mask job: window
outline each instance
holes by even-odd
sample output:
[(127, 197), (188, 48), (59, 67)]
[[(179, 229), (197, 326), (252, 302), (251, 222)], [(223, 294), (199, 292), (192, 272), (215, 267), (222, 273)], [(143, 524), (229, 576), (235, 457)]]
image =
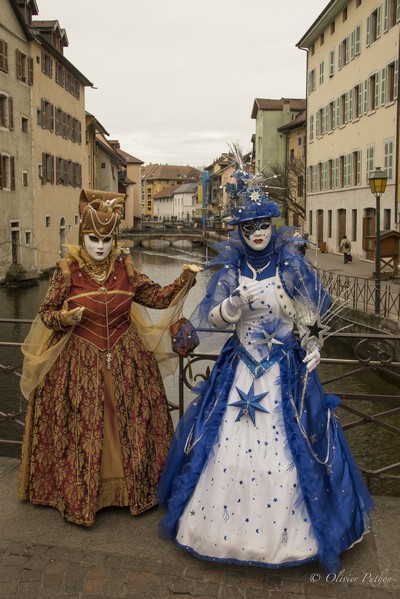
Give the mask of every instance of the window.
[(339, 46), (338, 67), (339, 69), (345, 66), (349, 61), (349, 36), (343, 40)]
[(309, 212), (309, 234), (312, 235), (313, 233), (313, 220), (312, 222), (313, 213), (311, 209)]
[(16, 49), (16, 71), (17, 79), (23, 82), (28, 82), (28, 59), (27, 55)]
[(22, 132), (27, 133), (28, 133), (28, 122), (29, 124), (28, 118), (25, 117), (21, 117), (21, 128)]
[(332, 36), (335, 32), (335, 21), (332, 21), (331, 23), (330, 30)]
[(27, 171), (22, 171), (22, 185), (25, 187), (29, 186), (28, 185), (28, 175)]
[(366, 175), (366, 179), (367, 183), (370, 176), (374, 171), (375, 151), (375, 146), (373, 145), (369, 145), (371, 146), (367, 146), (367, 162)]
[(342, 94), (340, 97), (340, 101), (339, 126), (343, 126), (346, 124), (347, 120), (347, 101), (346, 94)]
[(333, 161), (331, 158), (328, 162), (327, 171), (327, 185), (328, 189), (333, 189)]
[(48, 228), (50, 227), (51, 221), (51, 220), (50, 216), (45, 216), (45, 227)]
[(314, 69), (309, 73), (308, 78), (308, 94), (312, 93), (312, 91), (315, 91), (316, 87), (316, 70)]
[(367, 19), (367, 24), (366, 45), (368, 46), (376, 41), (381, 35), (381, 5), (375, 9)]
[(323, 32), (320, 36), (320, 45), (321, 47), (324, 43), (324, 34)]
[(379, 105), (379, 75), (380, 74), (376, 73), (369, 77), (369, 111), (374, 111)]
[(384, 168), (388, 176), (389, 180), (393, 178), (393, 167), (394, 145), (394, 140), (389, 140), (384, 143)]
[(41, 109), (37, 111), (37, 124), (43, 128), (50, 131), (54, 131), (54, 106), (48, 101), (42, 98), (41, 103)]
[(356, 7), (357, 9), (360, 5), (361, 7), (362, 0), (356, 0)]
[(75, 226), (79, 226), (80, 221), (79, 217), (80, 216), (76, 214), (74, 217), (74, 224)]
[(25, 244), (27, 245), (31, 245), (32, 243), (32, 233), (30, 231), (26, 231), (25, 234)]
[(41, 69), (44, 74), (51, 78), (52, 78), (53, 74), (53, 61), (52, 59), (46, 52), (42, 51), (41, 56)]
[[(297, 187), (297, 194), (298, 198), (302, 198), (304, 195), (304, 179), (302, 175), (300, 175), (298, 176)], [(195, 200), (193, 202), (195, 205)]]
[(42, 184), (48, 182), (54, 184), (54, 157), (50, 154), (46, 153), (42, 153)]
[(9, 72), (8, 65), (8, 45), (5, 41), (0, 39), (0, 70), (7, 73)]
[(390, 103), (397, 99), (398, 95), (398, 59), (388, 65), (382, 74), (382, 85), (381, 102)]
[(343, 10), (342, 15), (342, 20), (344, 23), (347, 19), (347, 8), (346, 6)]
[(343, 188), (345, 184), (345, 156), (343, 155), (339, 157), (339, 188)]
[(383, 27), (385, 33), (387, 31), (391, 28), (399, 21), (400, 15), (400, 5), (399, 0), (385, 0), (384, 5), (384, 23)]
[(321, 61), (320, 65), (319, 66), (319, 84), (322, 85), (324, 81), (324, 61)]
[(14, 157), (7, 154), (2, 154), (0, 157), (0, 189), (15, 190), (15, 161)]

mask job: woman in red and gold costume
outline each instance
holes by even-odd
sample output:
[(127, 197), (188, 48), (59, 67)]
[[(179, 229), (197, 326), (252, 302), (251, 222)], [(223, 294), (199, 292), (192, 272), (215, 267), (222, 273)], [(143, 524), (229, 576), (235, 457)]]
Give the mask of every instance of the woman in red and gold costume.
[[(198, 266), (185, 265), (179, 278), (169, 285), (162, 287), (134, 268), (128, 250), (125, 254), (116, 239), (124, 199), (124, 195), (82, 189), (79, 205), (81, 218), (79, 246), (68, 246), (68, 256), (59, 262), (48, 291), (23, 348), (25, 358), (21, 389), (28, 402), (18, 493), (20, 499), (28, 499), (33, 503), (56, 507), (67, 520), (85, 526), (92, 526), (97, 511), (106, 506), (129, 506), (132, 516), (156, 506), (156, 489), (173, 433), (173, 429), (160, 370), (167, 371), (169, 364), (164, 332), (168, 330), (168, 324), (179, 316), (185, 296), (193, 284)], [(149, 326), (142, 306), (166, 310), (157, 327)]]

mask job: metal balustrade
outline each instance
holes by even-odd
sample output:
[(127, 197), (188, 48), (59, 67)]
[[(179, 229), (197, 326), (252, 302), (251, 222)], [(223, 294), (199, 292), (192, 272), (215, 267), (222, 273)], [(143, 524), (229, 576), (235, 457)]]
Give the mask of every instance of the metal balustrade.
[[(357, 450), (356, 459), (369, 486), (378, 479), (394, 486), (394, 492), (391, 488), (389, 494), (400, 494), (400, 335), (338, 332), (333, 334), (326, 342), (319, 370), (325, 392), (334, 393), (343, 401), (337, 409), (339, 418), (346, 433), (356, 440)], [(18, 367), (0, 363), (0, 388), (3, 388), (3, 377), (12, 377), (15, 383), (15, 405), (6, 409), (4, 394), (0, 394), (0, 455), (5, 445), (13, 445), (17, 448), (21, 443), (25, 411), (25, 401), (18, 391), (21, 373), (22, 355)], [(180, 358), (178, 373), (178, 398), (169, 398), (170, 409), (180, 417), (189, 401), (194, 397), (192, 391), (196, 384), (209, 378), (213, 365), (219, 354), (194, 352), (189, 359)], [(370, 373), (380, 377), (392, 392), (387, 394), (345, 392), (346, 380), (356, 377), (362, 381)], [(367, 445), (374, 445), (377, 438), (380, 439), (373, 454), (373, 459), (360, 464)], [(1, 341), (0, 347), (13, 348), (20, 346), (20, 343)], [(0, 319), (0, 323), (30, 323), (26, 320)], [(5, 432), (11, 426), (18, 431), (13, 438), (7, 438)], [(343, 350), (335, 346), (338, 342), (345, 345), (348, 356), (343, 357)], [(390, 454), (382, 458), (381, 446), (390, 450)], [(338, 290), (342, 290), (343, 282), (337, 282)]]

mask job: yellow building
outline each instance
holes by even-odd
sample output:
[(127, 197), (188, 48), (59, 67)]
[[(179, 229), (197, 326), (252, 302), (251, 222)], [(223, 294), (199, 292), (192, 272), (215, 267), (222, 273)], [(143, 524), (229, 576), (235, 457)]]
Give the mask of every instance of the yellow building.
[(163, 165), (151, 163), (142, 167), (142, 216), (145, 218), (154, 218), (154, 196), (165, 188), (188, 183), (197, 183), (201, 177), (201, 172), (195, 168), (190, 166)]
[(299, 48), (307, 50), (307, 144), (306, 229), (313, 241), (326, 243), (328, 251), (337, 251), (344, 233), (352, 241), (352, 254), (365, 258), (369, 249), (368, 235), (375, 230), (375, 199), (370, 191), (368, 179), (377, 166), (384, 168), (389, 176), (386, 191), (381, 200), (381, 222), (385, 230), (398, 228), (398, 72), (400, 0), (386, 0), (379, 2), (372, 0), (332, 0), (326, 7), (297, 44)]
[(85, 165), (86, 154), (85, 141), (85, 86), (92, 86), (91, 82), (83, 75), (63, 56), (63, 49), (69, 44), (66, 33), (57, 20), (43, 21), (32, 21), (31, 31), (33, 36), (30, 51), (33, 61), (32, 112), (33, 182), (35, 247), (37, 251), (37, 266), (40, 271), (53, 266), (65, 250), (65, 243), (77, 243), (79, 225), (78, 202), (80, 188), (87, 186), (88, 181), (83, 177), (87, 172)]

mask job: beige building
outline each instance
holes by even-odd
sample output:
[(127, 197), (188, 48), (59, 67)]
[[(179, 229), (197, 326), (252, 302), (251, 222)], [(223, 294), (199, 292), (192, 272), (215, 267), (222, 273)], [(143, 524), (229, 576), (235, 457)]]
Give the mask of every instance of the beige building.
[(400, 0), (384, 0), (380, 3), (373, 0), (331, 0), (297, 45), (307, 51), (307, 146), (306, 229), (313, 241), (326, 243), (328, 251), (337, 251), (342, 237), (345, 233), (352, 243), (352, 253), (359, 257), (366, 257), (371, 241), (366, 237), (375, 231), (375, 199), (370, 191), (368, 178), (378, 165), (386, 170), (389, 178), (386, 191), (381, 200), (381, 229), (398, 229), (397, 181), (398, 177), (398, 69)]
[(110, 140), (110, 143), (115, 150), (125, 161), (125, 174), (120, 183), (125, 185), (125, 189), (119, 190), (126, 193), (124, 220), (121, 224), (121, 229), (125, 228), (140, 227), (142, 218), (141, 209), (142, 194), (141, 187), (141, 168), (144, 163), (139, 159), (133, 156), (120, 148), (120, 143), (116, 140)]
[(64, 57), (63, 52), (68, 43), (66, 31), (60, 27), (59, 21), (54, 21), (33, 21), (31, 28), (33, 39), (31, 43), (31, 56), (33, 60), (32, 115), (33, 166), (34, 170), (33, 182), (35, 246), (37, 251), (37, 268), (41, 270), (52, 267), (60, 256), (65, 253), (65, 243), (77, 243), (79, 224), (78, 203), (80, 188), (88, 185), (84, 178), (86, 153), (85, 142), (85, 87), (93, 84), (83, 75)]
[[(0, 220), (0, 281), (13, 265), (22, 265), (27, 270), (36, 268), (36, 254), (34, 248), (33, 200), (32, 195), (31, 99), (31, 87), (33, 83), (33, 70), (30, 55), (30, 32), (15, 2), (4, 1), (1, 8), (0, 19), (0, 201), (1, 205)], [(32, 10), (37, 11), (36, 3), (32, 2)]]

